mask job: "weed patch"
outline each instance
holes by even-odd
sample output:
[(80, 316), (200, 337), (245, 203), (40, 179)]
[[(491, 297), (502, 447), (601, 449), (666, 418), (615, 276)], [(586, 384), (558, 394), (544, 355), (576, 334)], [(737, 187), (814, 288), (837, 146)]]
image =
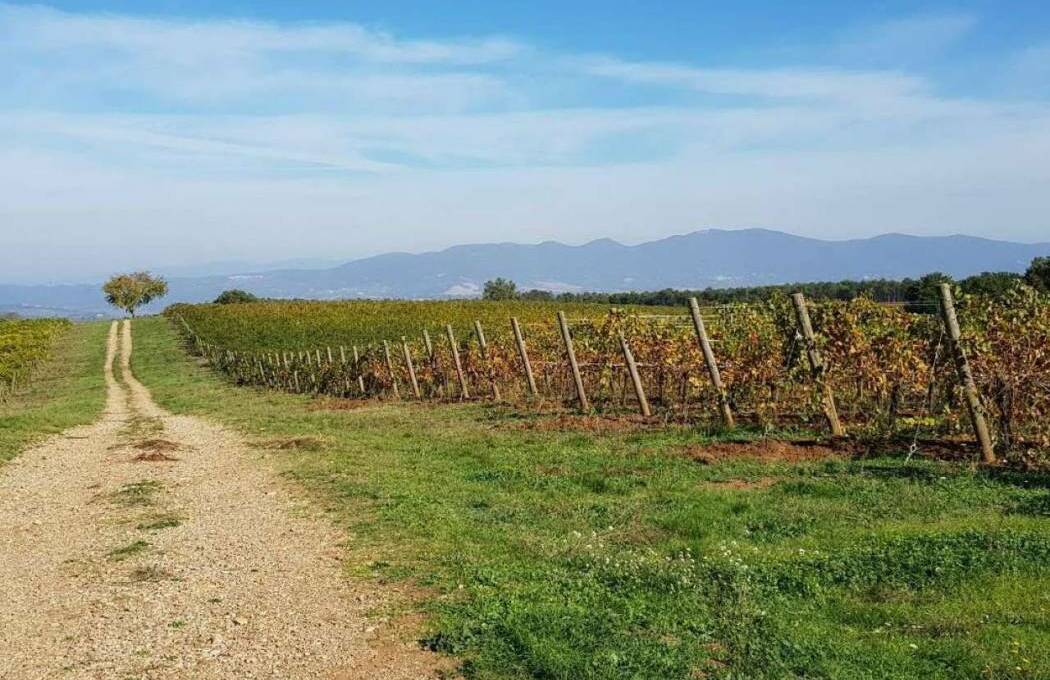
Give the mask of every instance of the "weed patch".
[(170, 452), (178, 450), (180, 445), (169, 440), (158, 438), (150, 438), (134, 443), (132, 448), (145, 451)]
[(136, 462), (177, 462), (179, 459), (159, 451), (148, 451), (136, 455), (132, 460)]
[(136, 414), (131, 417), (124, 427), (122, 432), (123, 436), (129, 439), (134, 440), (157, 439), (159, 435), (163, 433), (164, 429), (163, 421), (158, 417), (144, 416)]
[(175, 579), (172, 573), (156, 565), (147, 565), (134, 568), (129, 576), (133, 582), (145, 582), (152, 583)]
[(120, 489), (110, 494), (110, 498), (119, 504), (129, 507), (153, 505), (156, 495), (162, 488), (161, 482), (154, 480), (144, 480), (123, 485)]
[(259, 442), (256, 445), (261, 448), (273, 450), (286, 451), (309, 451), (313, 452), (320, 451), (325, 447), (325, 443), (321, 438), (306, 436), (294, 437), (272, 439)]
[(140, 554), (149, 549), (150, 544), (143, 540), (136, 540), (136, 541), (115, 549), (107, 553), (107, 558), (113, 561), (122, 561)]
[(170, 514), (162, 514), (153, 516), (137, 525), (137, 529), (144, 531), (157, 531), (180, 526), (182, 522), (181, 518), (176, 515)]

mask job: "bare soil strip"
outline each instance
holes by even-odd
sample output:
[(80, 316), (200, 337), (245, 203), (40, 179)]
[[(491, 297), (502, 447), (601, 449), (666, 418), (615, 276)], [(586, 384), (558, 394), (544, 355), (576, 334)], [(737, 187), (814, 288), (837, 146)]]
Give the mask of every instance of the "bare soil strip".
[[(129, 322), (111, 326), (105, 368), (108, 401), (101, 421), (69, 431), (25, 452), (0, 471), (0, 678), (432, 678), (438, 661), (367, 613), (382, 606), (391, 593), (352, 583), (341, 572), (342, 536), (278, 478), (236, 434), (195, 417), (173, 416), (159, 407), (130, 371), (131, 341)], [(119, 355), (120, 381), (113, 372)], [(141, 458), (144, 451), (164, 454)]]

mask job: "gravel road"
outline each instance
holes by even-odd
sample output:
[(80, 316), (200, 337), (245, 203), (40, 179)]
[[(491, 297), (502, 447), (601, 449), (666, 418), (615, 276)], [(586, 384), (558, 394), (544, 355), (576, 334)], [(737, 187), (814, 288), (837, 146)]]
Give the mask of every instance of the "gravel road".
[(237, 434), (197, 417), (175, 416), (158, 407), (128, 367), (132, 347), (129, 321), (111, 326), (105, 368), (107, 395), (104, 417), (93, 425), (73, 429), (25, 452), (0, 470), (0, 679), (49, 678), (434, 678), (439, 662), (421, 649), (393, 623), (368, 616), (395, 595), (379, 586), (352, 582), (342, 572), (344, 537), (267, 465)]

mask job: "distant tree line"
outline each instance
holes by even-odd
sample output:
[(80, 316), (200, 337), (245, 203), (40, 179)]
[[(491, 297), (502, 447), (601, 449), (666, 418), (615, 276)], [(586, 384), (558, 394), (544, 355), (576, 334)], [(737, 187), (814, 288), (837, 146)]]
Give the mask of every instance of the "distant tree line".
[(656, 291), (554, 293), (536, 289), (519, 291), (513, 281), (499, 278), (485, 283), (483, 299), (496, 300), (516, 299), (523, 300), (606, 303), (610, 304), (676, 306), (687, 304), (690, 297), (695, 297), (703, 304), (713, 305), (764, 301), (779, 293), (801, 292), (813, 300), (847, 300), (867, 296), (876, 301), (915, 304), (936, 302), (938, 285), (945, 282), (956, 284), (961, 292), (968, 294), (1002, 295), (1023, 282), (1043, 292), (1050, 292), (1050, 257), (1034, 258), (1025, 274), (1006, 272), (985, 272), (956, 281), (947, 274), (935, 272), (916, 279), (882, 279), (782, 284), (761, 286), (688, 290), (668, 288)]
[[(859, 281), (851, 280), (727, 288), (683, 289), (666, 289), (655, 291), (557, 293), (536, 289), (520, 291), (514, 281), (500, 277), (484, 283), (482, 298), (486, 300), (524, 300), (574, 302), (589, 302), (618, 305), (680, 306), (687, 304), (690, 297), (695, 297), (703, 304), (710, 305), (765, 301), (775, 295), (800, 291), (812, 300), (848, 300), (863, 296), (879, 301), (912, 304), (936, 303), (938, 284), (945, 282), (954, 283), (962, 293), (971, 294), (1002, 295), (1022, 282), (1044, 292), (1050, 293), (1050, 257), (1034, 258), (1025, 274), (1006, 272), (985, 272), (956, 281), (947, 274), (935, 272), (916, 279), (876, 279)], [(240, 304), (267, 300), (242, 289), (232, 289), (223, 292), (213, 301), (217, 304)]]

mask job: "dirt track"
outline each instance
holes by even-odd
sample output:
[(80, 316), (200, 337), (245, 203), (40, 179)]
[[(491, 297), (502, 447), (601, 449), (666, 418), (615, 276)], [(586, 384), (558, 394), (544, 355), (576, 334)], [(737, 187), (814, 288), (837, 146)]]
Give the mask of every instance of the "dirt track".
[[(436, 660), (365, 615), (384, 601), (385, 593), (352, 583), (341, 574), (341, 536), (265, 466), (251, 459), (257, 455), (235, 434), (199, 418), (174, 416), (158, 407), (130, 371), (131, 339), (129, 322), (111, 326), (105, 368), (107, 399), (104, 417), (93, 425), (71, 430), (23, 453), (0, 471), (0, 679), (45, 678), (431, 678)], [(120, 380), (113, 372), (119, 356)]]

